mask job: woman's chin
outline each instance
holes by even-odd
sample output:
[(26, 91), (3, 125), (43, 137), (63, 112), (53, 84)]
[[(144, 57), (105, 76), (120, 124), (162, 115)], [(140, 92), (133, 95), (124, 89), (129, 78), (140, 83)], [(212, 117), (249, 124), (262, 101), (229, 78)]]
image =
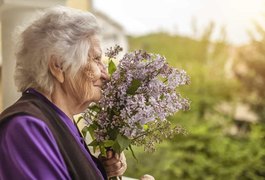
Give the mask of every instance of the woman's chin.
[(94, 94), (92, 100), (91, 98), (91, 102), (95, 102), (95, 103), (99, 101), (101, 99), (102, 95), (101, 91), (98, 91), (98, 92)]
[(96, 103), (101, 99), (102, 95), (101, 94), (95, 97), (92, 98), (94, 99), (90, 99), (82, 103), (82, 106), (86, 108), (92, 103)]
[(91, 103), (91, 102), (96, 103), (101, 99), (101, 96), (97, 96), (99, 97), (95, 97), (93, 100), (92, 99), (89, 104)]

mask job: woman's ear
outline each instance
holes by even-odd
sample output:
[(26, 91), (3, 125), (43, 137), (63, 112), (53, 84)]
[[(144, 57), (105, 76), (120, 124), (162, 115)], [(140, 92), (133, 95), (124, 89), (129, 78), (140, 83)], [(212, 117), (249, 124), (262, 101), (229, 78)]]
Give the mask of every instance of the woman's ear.
[(63, 72), (62, 64), (59, 59), (54, 56), (51, 56), (51, 57), (48, 64), (49, 69), (51, 73), (54, 77), (59, 83), (63, 83), (64, 81), (64, 70)]

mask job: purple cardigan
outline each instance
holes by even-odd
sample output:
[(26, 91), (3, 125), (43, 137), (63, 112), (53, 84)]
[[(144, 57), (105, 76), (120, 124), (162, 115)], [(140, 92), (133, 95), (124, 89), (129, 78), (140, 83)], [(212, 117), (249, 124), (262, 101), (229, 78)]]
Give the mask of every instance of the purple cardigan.
[[(48, 126), (41, 120), (31, 116), (25, 115), (21, 115), (19, 116), (15, 116), (2, 126), (0, 130), (0, 180), (18, 180), (16, 179), (25, 180), (31, 179), (42, 180), (66, 180), (71, 179), (64, 161), (60, 152), (57, 144)], [(79, 134), (78, 130), (71, 120), (66, 114), (42, 95), (33, 89), (28, 89), (26, 93), (33, 93), (45, 101), (47, 101), (50, 106), (55, 109), (59, 116), (67, 126), (82, 150), (85, 152), (87, 158), (93, 165), (95, 171), (104, 179), (100, 171), (90, 155), (85, 148), (83, 138)], [(21, 122), (21, 118), (25, 119)]]

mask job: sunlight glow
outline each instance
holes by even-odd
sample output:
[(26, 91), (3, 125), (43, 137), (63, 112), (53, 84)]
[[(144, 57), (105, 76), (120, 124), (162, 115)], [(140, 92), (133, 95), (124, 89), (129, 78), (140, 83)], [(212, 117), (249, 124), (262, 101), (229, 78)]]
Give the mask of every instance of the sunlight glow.
[(162, 30), (180, 34), (192, 36), (191, 21), (196, 18), (198, 29), (202, 31), (209, 22), (213, 21), (216, 25), (216, 29), (220, 31), (221, 27), (225, 27), (227, 31), (229, 40), (230, 41), (237, 44), (246, 42), (248, 38), (246, 31), (252, 28), (254, 20), (258, 21), (265, 20), (262, 16), (264, 15), (265, 11), (265, 0), (191, 0), (187, 1), (175, 0), (109, 0), (95, 0), (94, 2), (95, 8), (105, 13), (123, 26), (128, 34), (139, 35)]

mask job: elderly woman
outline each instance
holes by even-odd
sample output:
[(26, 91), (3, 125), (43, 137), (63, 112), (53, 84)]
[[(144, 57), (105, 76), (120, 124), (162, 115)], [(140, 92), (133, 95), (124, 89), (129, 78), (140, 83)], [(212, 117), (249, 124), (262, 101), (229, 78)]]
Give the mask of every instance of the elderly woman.
[(64, 7), (57, 7), (49, 9), (22, 32), (19, 41), (19, 46), (16, 56), (15, 83), (22, 96), (18, 101), (3, 112), (0, 117), (0, 179), (7, 180), (17, 179), (22, 180), (36, 179), (37, 180), (58, 180), (68, 179), (83, 180), (87, 179), (92, 180), (106, 179), (109, 177), (122, 175), (126, 169), (126, 162), (124, 154), (119, 154), (109, 151), (106, 158), (98, 159), (91, 155), (84, 142), (82, 137), (79, 132), (73, 119), (73, 115), (83, 112), (91, 102), (98, 101), (101, 96), (102, 86), (109, 78), (105, 68), (101, 61), (101, 51), (99, 39), (99, 28), (96, 19), (92, 14)]

